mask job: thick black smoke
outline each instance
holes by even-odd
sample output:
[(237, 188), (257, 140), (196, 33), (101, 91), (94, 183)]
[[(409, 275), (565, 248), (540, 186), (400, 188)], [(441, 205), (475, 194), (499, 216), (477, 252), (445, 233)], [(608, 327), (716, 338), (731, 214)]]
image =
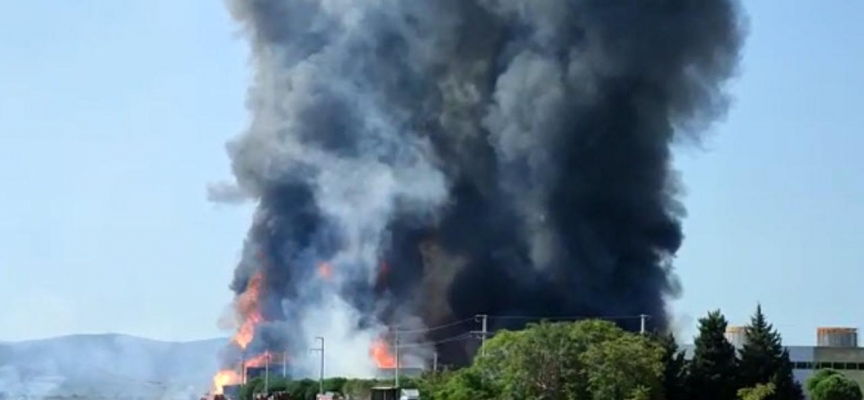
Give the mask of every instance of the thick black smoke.
[[(251, 42), (256, 77), (247, 102), (253, 118), (249, 129), (229, 145), (237, 186), (213, 191), (212, 196), (235, 199), (239, 194), (258, 202), (258, 208), (232, 288), (240, 294), (257, 271), (265, 275), (265, 319), (278, 322), (279, 329), (260, 328), (260, 338), (278, 336), (302, 353), (316, 329), (312, 315), (339, 315), (351, 330), (364, 331), (414, 318), (431, 327), (479, 314), (541, 316), (613, 316), (649, 314), (660, 329), (668, 322), (664, 301), (680, 292), (671, 262), (682, 241), (681, 219), (684, 214), (670, 148), (677, 140), (696, 136), (727, 110), (724, 82), (735, 72), (744, 35), (738, 3), (728, 0), (229, 0), (229, 8)], [(439, 347), (443, 362), (466, 363), (471, 349), (458, 342)], [(334, 279), (326, 283), (315, 274), (320, 262), (331, 263)], [(516, 327), (525, 320), (491, 319), (491, 328)], [(430, 333), (430, 341), (460, 332), (443, 330)]]

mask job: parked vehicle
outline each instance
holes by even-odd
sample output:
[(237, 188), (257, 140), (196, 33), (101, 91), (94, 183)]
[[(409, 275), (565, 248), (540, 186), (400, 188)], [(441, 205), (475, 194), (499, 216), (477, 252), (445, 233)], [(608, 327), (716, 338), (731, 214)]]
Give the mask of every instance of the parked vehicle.
[(370, 400), (399, 400), (400, 394), (400, 389), (395, 387), (377, 387), (371, 389), (370, 394)]

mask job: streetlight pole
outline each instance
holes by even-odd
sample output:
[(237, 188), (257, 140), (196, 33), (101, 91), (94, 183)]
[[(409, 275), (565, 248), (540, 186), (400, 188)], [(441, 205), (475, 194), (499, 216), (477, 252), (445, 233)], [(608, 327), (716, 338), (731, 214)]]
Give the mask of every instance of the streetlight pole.
[(315, 337), (316, 341), (320, 341), (320, 347), (314, 348), (313, 347), (312, 351), (320, 352), (320, 359), (319, 380), (319, 394), (324, 394), (323, 388), (324, 372), (324, 354), (325, 356), (324, 337)]

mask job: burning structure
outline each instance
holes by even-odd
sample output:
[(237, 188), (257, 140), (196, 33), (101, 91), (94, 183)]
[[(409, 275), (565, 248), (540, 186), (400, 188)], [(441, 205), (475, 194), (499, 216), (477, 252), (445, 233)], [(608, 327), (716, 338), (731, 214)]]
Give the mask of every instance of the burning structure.
[[(735, 72), (744, 35), (738, 2), (731, 0), (434, 0), (428, 1), (228, 0), (229, 8), (251, 44), (256, 77), (247, 102), (253, 118), (247, 130), (228, 144), (235, 180), (210, 188), (215, 201), (252, 201), (257, 207), (232, 284), (239, 328), (224, 357), (226, 369), (216, 377), (216, 384), (240, 380), (237, 366), (269, 352), (290, 354), (292, 373), (316, 373), (318, 363), (307, 355), (313, 336), (328, 336), (328, 372), (357, 375), (394, 362), (391, 345), (381, 341), (385, 326), (397, 324), (417, 334), (404, 340), (431, 343), (405, 352), (405, 357), (426, 358), (434, 349), (447, 364), (468, 363), (477, 343), (442, 340), (464, 332), (466, 328), (423, 330), (483, 314), (498, 315), (571, 316), (650, 315), (659, 329), (668, 322), (665, 300), (680, 293), (671, 262), (682, 241), (680, 187), (671, 163), (671, 145), (696, 137), (727, 110), (724, 82)], [(519, 327), (526, 320), (490, 319), (490, 329)]]

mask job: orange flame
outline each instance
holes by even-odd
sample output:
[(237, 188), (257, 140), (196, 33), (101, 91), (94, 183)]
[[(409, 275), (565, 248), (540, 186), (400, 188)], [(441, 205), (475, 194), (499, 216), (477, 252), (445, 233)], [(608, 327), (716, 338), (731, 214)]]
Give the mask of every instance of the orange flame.
[(248, 283), (245, 291), (236, 299), (236, 306), (238, 313), (243, 319), (242, 325), (232, 340), (244, 350), (253, 339), (255, 326), (264, 320), (260, 312), (260, 294), (263, 276), (257, 272)]
[(283, 353), (272, 353), (266, 352), (249, 359), (244, 362), (244, 368), (259, 368), (264, 366), (269, 363), (271, 367), (277, 366), (282, 364), (288, 361), (287, 355)]
[(214, 376), (213, 381), (213, 386), (212, 393), (215, 395), (223, 394), (223, 390), (224, 386), (233, 385), (241, 383), (242, 377), (236, 371), (232, 370), (224, 370), (219, 372)]
[[(253, 339), (256, 325), (263, 322), (263, 317), (260, 311), (260, 302), (261, 288), (263, 281), (263, 275), (259, 272), (252, 277), (248, 283), (245, 290), (235, 299), (235, 308), (242, 321), (241, 325), (231, 340), (242, 349), (246, 349)], [(232, 369), (226, 369), (218, 372), (213, 378), (213, 383), (212, 394), (216, 395), (223, 394), (224, 390), (224, 386), (238, 384), (242, 383), (243, 378), (241, 374)], [(244, 363), (244, 366), (250, 366), (250, 363), (258, 362), (259, 356)]]
[(263, 366), (269, 362), (272, 363), (272, 358), (269, 353), (263, 353), (256, 356), (245, 361), (244, 367), (249, 368), (255, 368)]
[(237, 312), (242, 316), (246, 316), (259, 310), (260, 302), (259, 300), (263, 278), (263, 275), (259, 272), (254, 275), (249, 281), (244, 292), (239, 295), (236, 301)]
[(370, 355), (378, 368), (387, 369), (395, 368), (396, 364), (395, 357), (391, 354), (389, 345), (385, 341), (378, 339), (373, 342), (370, 352)]
[(333, 273), (332, 268), (330, 264), (325, 262), (323, 262), (318, 265), (318, 273), (320, 277), (326, 280), (329, 280)]
[(233, 340), (240, 348), (245, 349), (253, 339), (255, 326), (264, 320), (257, 311), (247, 317), (238, 331)]

